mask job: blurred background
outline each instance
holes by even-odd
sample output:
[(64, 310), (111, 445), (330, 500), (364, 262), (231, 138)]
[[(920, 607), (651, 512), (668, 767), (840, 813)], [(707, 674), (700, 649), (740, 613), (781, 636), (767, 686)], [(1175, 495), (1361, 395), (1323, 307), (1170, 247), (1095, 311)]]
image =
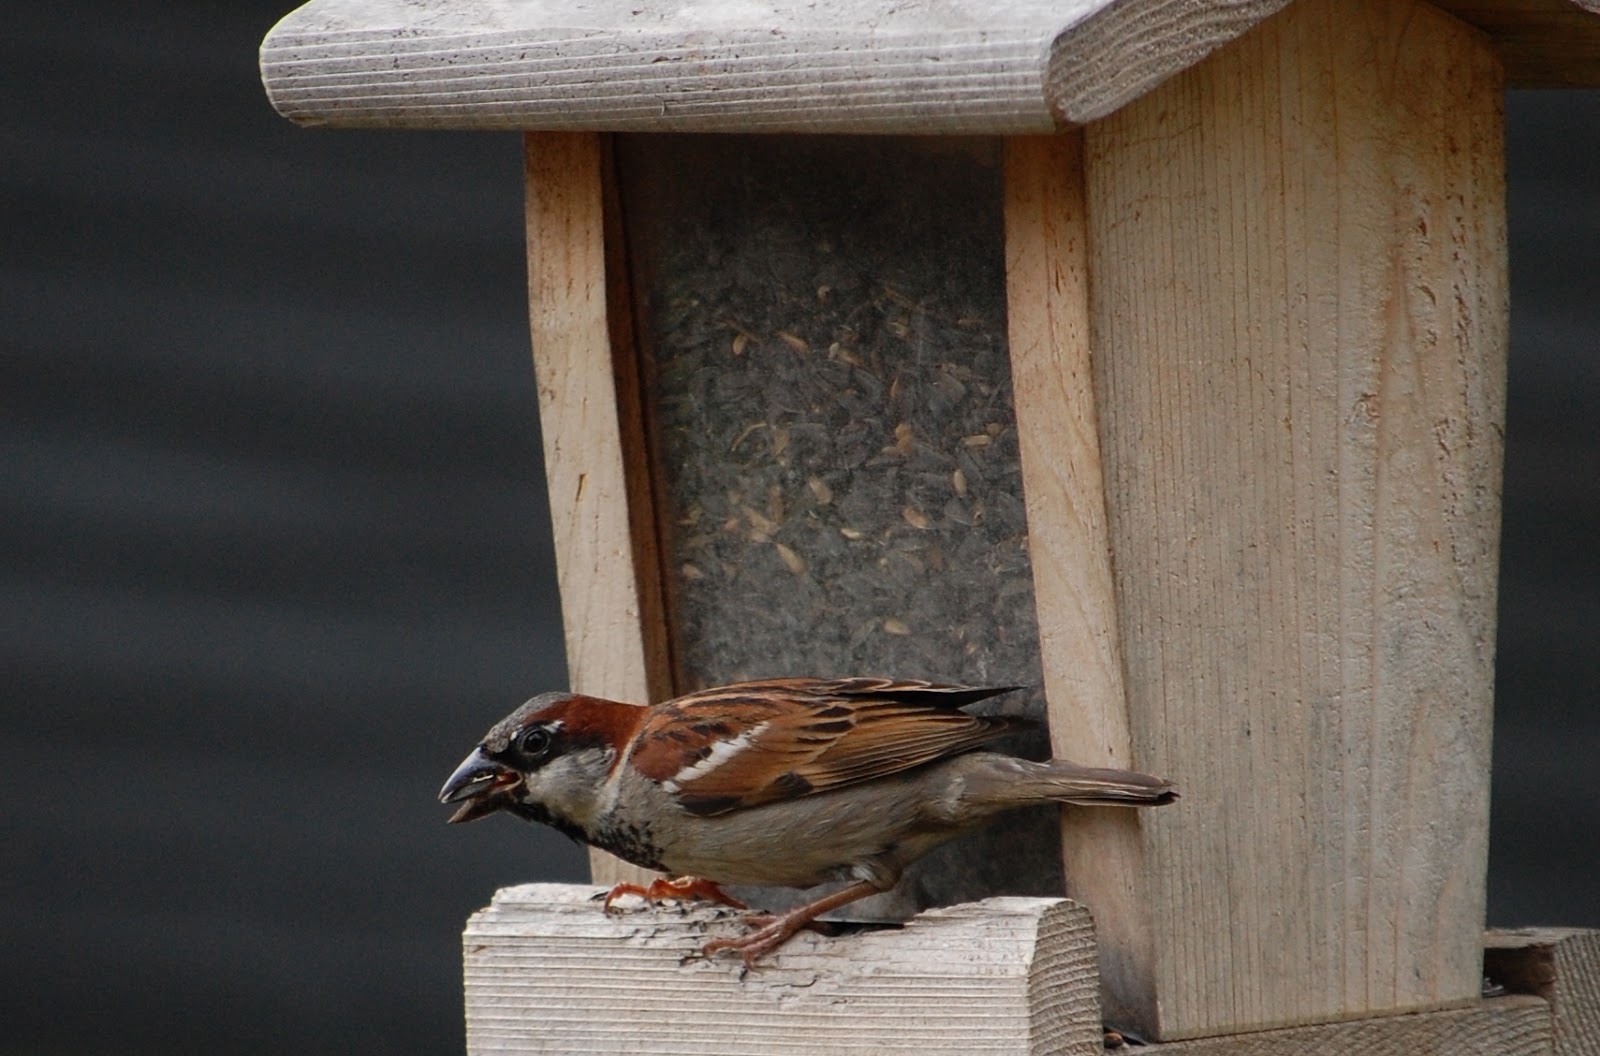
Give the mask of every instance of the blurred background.
[[(448, 829), (433, 793), (481, 730), (522, 698), (565, 681), (525, 315), (519, 140), (513, 135), (302, 131), (275, 116), (257, 82), (256, 45), (292, 1), (219, 4), (70, 1), (10, 10), (0, 49), (0, 854), (0, 1053), (279, 1052), (460, 1052), (459, 932), (466, 916), (503, 883), (584, 877), (584, 854), (556, 835), (503, 821)], [(1600, 926), (1600, 269), (1600, 93), (1514, 93), (1508, 99), (1513, 308), (1489, 920)]]

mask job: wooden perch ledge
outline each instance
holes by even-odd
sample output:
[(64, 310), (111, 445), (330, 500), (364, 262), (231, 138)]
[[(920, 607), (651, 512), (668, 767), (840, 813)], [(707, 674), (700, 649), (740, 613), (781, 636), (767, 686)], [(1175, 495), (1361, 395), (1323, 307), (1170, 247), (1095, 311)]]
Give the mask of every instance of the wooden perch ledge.
[(727, 908), (676, 904), (606, 916), (592, 898), (604, 888), (533, 883), (500, 890), (489, 907), (471, 917), (464, 935), (468, 1052), (629, 1053), (856, 1054), (1098, 1053), (1101, 1037), (1092, 928), (1087, 911), (1065, 899), (1003, 898), (925, 912), (902, 928), (869, 931), (841, 939), (803, 933), (748, 973), (736, 957), (702, 958), (698, 950), (707, 939), (740, 928), (736, 913)]
[[(659, 0), (313, 0), (281, 20), (261, 48), (262, 78), (272, 103), (284, 116), (303, 124), (457, 129), (1024, 134), (1048, 132), (1102, 118), (1237, 37), (1285, 6), (1288, 0), (1024, 0), (998, 5), (980, 0), (781, 0), (691, 3)], [(1503, 43), (1510, 86), (1593, 85), (1600, 79), (1600, 21), (1587, 14), (1600, 0), (1445, 0), (1440, 5)]]
[[(1093, 1054), (1103, 1052), (1093, 927), (1086, 909), (1064, 899), (1005, 897), (924, 912), (905, 926), (831, 938), (804, 933), (749, 973), (735, 957), (705, 959), (698, 952), (705, 940), (740, 927), (736, 913), (723, 907), (672, 904), (605, 916), (594, 899), (605, 889), (583, 885), (531, 884), (503, 889), (469, 921), (464, 937), (468, 1053), (807, 1054)], [(1316, 1054), (1590, 1056), (1600, 1055), (1600, 931), (1542, 930), (1490, 933), (1488, 965), (1509, 993), (1461, 1008), (1175, 1042), (1122, 1051), (1150, 1056), (1312, 1056)]]

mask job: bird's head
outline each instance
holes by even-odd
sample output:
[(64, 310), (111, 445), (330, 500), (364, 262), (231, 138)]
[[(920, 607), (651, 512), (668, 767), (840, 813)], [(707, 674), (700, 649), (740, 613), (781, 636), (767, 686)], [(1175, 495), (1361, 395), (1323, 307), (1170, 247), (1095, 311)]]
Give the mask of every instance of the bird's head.
[(546, 693), (531, 699), (494, 725), (448, 779), (438, 794), (442, 804), (460, 803), (449, 822), (472, 821), (503, 810), (568, 831), (587, 829), (597, 810), (604, 780), (641, 720), (645, 708), (568, 693)]

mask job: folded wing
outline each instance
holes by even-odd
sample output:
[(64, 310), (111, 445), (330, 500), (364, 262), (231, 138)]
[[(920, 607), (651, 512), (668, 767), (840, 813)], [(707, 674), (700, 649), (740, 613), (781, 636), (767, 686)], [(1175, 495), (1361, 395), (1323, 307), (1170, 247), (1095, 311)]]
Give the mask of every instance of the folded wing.
[(705, 690), (658, 705), (646, 720), (635, 743), (630, 765), (671, 792), (688, 811), (710, 816), (788, 798), (818, 793), (900, 772), (973, 748), (1027, 724), (1019, 718), (969, 715), (959, 708), (1018, 687), (969, 687), (876, 678), (770, 679)]

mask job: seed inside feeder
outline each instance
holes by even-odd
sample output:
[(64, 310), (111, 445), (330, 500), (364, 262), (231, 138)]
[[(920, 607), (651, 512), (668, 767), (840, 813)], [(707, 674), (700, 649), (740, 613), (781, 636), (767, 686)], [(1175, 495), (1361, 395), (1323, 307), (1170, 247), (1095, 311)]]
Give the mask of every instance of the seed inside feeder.
[[(653, 492), (660, 506), (670, 647), (678, 690), (764, 676), (876, 674), (978, 684), (1040, 684), (1038, 648), (1007, 349), (997, 141), (882, 140), (821, 137), (623, 136), (617, 142), (634, 293), (637, 300)], [(912, 882), (923, 905), (1005, 893), (1048, 895), (1062, 891), (1055, 812), (1043, 811), (954, 846), (960, 867), (931, 865)], [(1043, 718), (1043, 700), (1033, 691), (981, 706)], [(1049, 754), (1042, 728), (1001, 747), (1037, 757)]]

